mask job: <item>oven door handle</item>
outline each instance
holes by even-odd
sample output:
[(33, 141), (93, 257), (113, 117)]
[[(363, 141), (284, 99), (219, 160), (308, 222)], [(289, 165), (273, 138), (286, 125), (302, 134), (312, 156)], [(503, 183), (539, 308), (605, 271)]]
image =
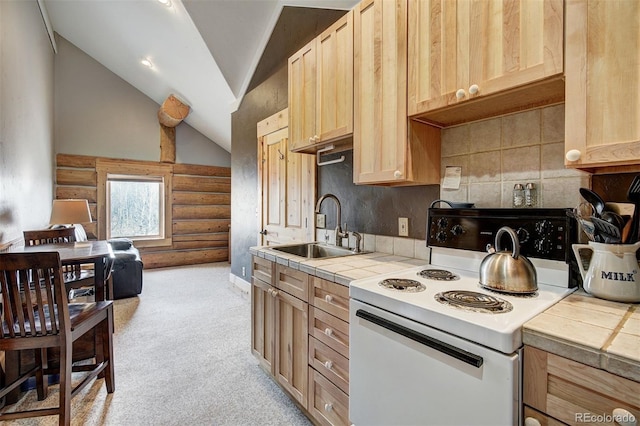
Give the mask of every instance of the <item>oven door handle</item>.
[(376, 315), (370, 313), (359, 308), (356, 312), (356, 316), (380, 326), (438, 351), (478, 368), (482, 366), (483, 362), (483, 358), (479, 356), (436, 339), (417, 332), (401, 325), (394, 323)]

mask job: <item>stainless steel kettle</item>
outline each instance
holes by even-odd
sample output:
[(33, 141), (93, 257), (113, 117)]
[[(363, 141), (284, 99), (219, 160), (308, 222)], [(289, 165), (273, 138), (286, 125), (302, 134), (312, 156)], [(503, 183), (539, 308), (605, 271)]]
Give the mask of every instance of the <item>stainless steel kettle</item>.
[[(488, 255), (481, 261), (479, 276), (480, 285), (485, 288), (506, 293), (529, 294), (537, 291), (537, 276), (535, 268), (531, 261), (520, 254), (520, 246), (516, 232), (510, 227), (505, 226), (499, 229), (495, 238), (495, 252)], [(500, 239), (505, 232), (510, 236), (513, 243), (513, 248), (512, 252), (502, 250), (500, 246)]]

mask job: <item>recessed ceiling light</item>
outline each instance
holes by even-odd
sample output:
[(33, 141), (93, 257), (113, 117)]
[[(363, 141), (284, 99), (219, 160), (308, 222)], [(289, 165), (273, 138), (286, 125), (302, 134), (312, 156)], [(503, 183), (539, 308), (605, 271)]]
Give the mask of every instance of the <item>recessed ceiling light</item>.
[(172, 6), (171, 5), (171, 1), (169, 0), (158, 0), (160, 3), (168, 7)]
[(152, 68), (153, 66), (152, 62), (148, 59), (147, 60), (146, 58), (141, 60), (141, 64), (149, 68)]

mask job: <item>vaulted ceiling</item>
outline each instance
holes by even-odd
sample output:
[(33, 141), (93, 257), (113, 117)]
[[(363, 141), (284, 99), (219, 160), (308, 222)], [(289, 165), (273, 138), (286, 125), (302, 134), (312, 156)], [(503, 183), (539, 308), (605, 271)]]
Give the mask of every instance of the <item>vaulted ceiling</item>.
[[(163, 0), (92, 0), (38, 0), (47, 12), (52, 29), (160, 105), (172, 93), (192, 108), (185, 122), (229, 152), (231, 148), (231, 113), (236, 110), (252, 81), (252, 77), (283, 8), (287, 6), (347, 10), (357, 4), (356, 0)], [(142, 59), (149, 60), (153, 66), (148, 67), (141, 64)]]

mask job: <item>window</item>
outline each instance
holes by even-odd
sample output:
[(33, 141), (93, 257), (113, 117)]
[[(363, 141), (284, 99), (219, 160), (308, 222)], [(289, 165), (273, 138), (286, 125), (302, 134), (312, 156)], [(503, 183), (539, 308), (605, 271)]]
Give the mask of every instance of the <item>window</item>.
[(107, 174), (107, 238), (127, 237), (134, 239), (164, 239), (164, 184), (162, 176), (139, 176)]
[(172, 246), (172, 218), (171, 214), (172, 184), (172, 166), (168, 164), (128, 160), (121, 160), (100, 158), (96, 160), (97, 186), (98, 191), (97, 198), (98, 236), (105, 239), (121, 237), (132, 238), (138, 247), (165, 246)]

